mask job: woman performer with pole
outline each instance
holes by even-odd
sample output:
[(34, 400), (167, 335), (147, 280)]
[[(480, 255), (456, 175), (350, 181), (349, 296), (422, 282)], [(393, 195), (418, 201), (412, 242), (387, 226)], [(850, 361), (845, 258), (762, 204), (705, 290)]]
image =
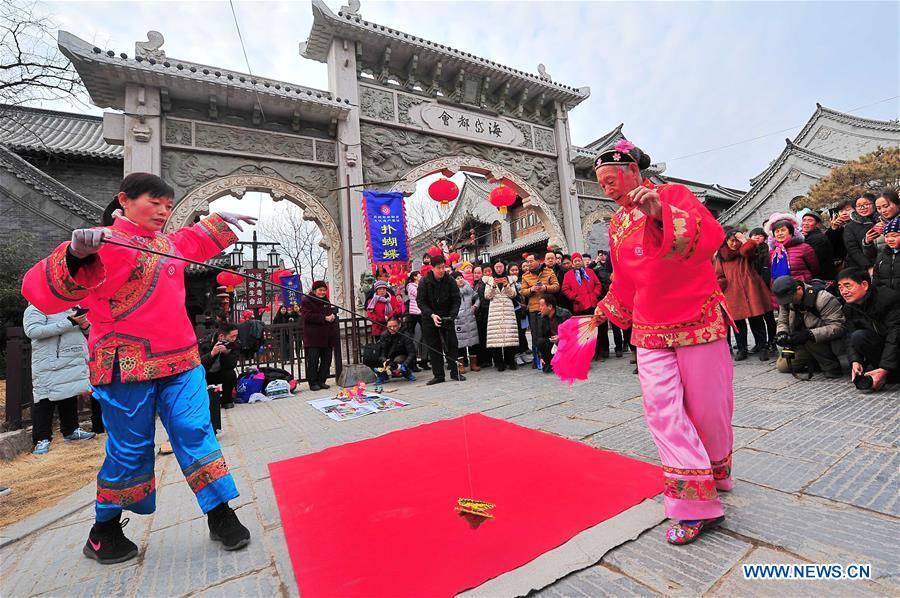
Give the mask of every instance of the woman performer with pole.
[(686, 187), (672, 183), (656, 187), (642, 178), (641, 171), (650, 165), (650, 157), (624, 139), (595, 159), (594, 172), (605, 193), (621, 206), (609, 223), (611, 255), (615, 273), (611, 287), (595, 312), (600, 322), (608, 320), (623, 328), (632, 327), (632, 343), (637, 346), (637, 358), (647, 424), (657, 446), (664, 471), (664, 502), (667, 516), (675, 521), (665, 537), (672, 544), (690, 543), (704, 531), (724, 521), (724, 509), (717, 492), (732, 489), (731, 471), (733, 394), (733, 368), (725, 333), (730, 320), (725, 309), (725, 300), (717, 284), (712, 258), (724, 239), (724, 231), (714, 217)]
[[(229, 224), (242, 230), (240, 222), (255, 223), (255, 218), (221, 212), (170, 234), (160, 233), (172, 213), (174, 189), (156, 175), (135, 172), (124, 179), (119, 192), (103, 214), (103, 228), (80, 229), (25, 275), (22, 291), (27, 300), (46, 313), (57, 313), (77, 304), (90, 308), (89, 367), (94, 396), (101, 402), (104, 425), (108, 434), (106, 457), (97, 478), (96, 519), (82, 553), (106, 565), (136, 557), (138, 549), (121, 531), (128, 520), (120, 521), (123, 508), (144, 515), (155, 511), (154, 443), (156, 414), (160, 416), (184, 475), (208, 521), (211, 539), (221, 542), (227, 551), (246, 547), (251, 537), (227, 503), (239, 495), (211, 426), (204, 370), (200, 361), (195, 333), (185, 310), (184, 261), (163, 257), (138, 250), (144, 248), (202, 261), (213, 257), (238, 239)], [(138, 248), (102, 243), (107, 238)]]

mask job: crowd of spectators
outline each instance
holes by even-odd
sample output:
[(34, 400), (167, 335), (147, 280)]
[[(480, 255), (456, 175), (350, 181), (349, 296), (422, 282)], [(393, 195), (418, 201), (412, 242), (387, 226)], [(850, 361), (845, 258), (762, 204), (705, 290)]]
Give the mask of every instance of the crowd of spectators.
[[(877, 391), (900, 380), (900, 274), (897, 257), (900, 252), (900, 208), (896, 191), (888, 189), (877, 195), (866, 191), (854, 201), (841, 201), (830, 214), (805, 209), (796, 214), (774, 214), (762, 227), (751, 230), (748, 237), (734, 227), (726, 227), (726, 239), (715, 257), (717, 275), (737, 331), (734, 360), (745, 360), (753, 352), (764, 362), (775, 356), (778, 371), (809, 376), (821, 371), (828, 378), (848, 378), (862, 391)], [(755, 339), (755, 347), (749, 349), (747, 324)]]

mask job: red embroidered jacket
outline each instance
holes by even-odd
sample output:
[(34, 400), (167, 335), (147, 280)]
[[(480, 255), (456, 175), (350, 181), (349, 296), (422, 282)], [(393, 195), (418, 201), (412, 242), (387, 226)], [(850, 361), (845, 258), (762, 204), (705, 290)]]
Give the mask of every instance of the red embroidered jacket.
[(637, 209), (620, 208), (612, 217), (609, 228), (613, 277), (609, 291), (599, 305), (610, 321), (621, 327), (633, 327), (632, 342), (637, 346), (647, 348), (664, 348), (707, 343), (726, 337), (725, 299), (719, 288), (711, 258), (724, 240), (724, 231), (714, 217), (686, 187), (675, 183), (657, 187), (662, 206), (661, 222), (650, 219)]
[[(184, 372), (200, 364), (196, 335), (185, 309), (184, 262), (113, 245), (103, 245), (98, 253), (71, 276), (66, 263), (66, 252), (70, 242), (63, 242), (47, 257), (30, 269), (24, 277), (22, 292), (26, 299), (45, 313), (59, 313), (77, 304), (90, 309), (89, 318), (92, 324), (88, 341), (90, 381), (94, 386), (111, 383), (115, 359), (118, 354), (121, 382), (152, 380)], [(169, 234), (149, 232), (124, 218), (116, 218), (110, 229), (113, 240), (202, 261), (216, 255), (238, 239), (225, 221), (214, 214), (194, 225)]]

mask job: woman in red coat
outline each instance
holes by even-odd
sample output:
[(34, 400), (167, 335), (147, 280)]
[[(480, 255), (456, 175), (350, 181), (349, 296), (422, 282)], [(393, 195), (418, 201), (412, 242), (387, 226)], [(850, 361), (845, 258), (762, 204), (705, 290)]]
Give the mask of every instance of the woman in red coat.
[[(571, 257), (573, 267), (564, 274), (561, 289), (564, 296), (571, 301), (574, 315), (588, 315), (593, 313), (602, 293), (602, 284), (592, 269), (585, 267), (583, 257), (580, 253), (574, 252)], [(609, 356), (608, 323), (605, 322), (598, 327), (598, 335), (597, 354), (595, 358), (600, 360)]]
[(769, 360), (766, 328), (764, 316), (771, 308), (768, 284), (758, 274), (754, 265), (758, 243), (745, 237), (740, 231), (728, 230), (725, 242), (718, 252), (715, 264), (719, 285), (725, 294), (729, 313), (736, 322), (738, 351), (734, 357), (735, 361), (746, 360), (748, 355), (748, 319), (757, 345), (760, 349), (759, 359), (763, 361)]

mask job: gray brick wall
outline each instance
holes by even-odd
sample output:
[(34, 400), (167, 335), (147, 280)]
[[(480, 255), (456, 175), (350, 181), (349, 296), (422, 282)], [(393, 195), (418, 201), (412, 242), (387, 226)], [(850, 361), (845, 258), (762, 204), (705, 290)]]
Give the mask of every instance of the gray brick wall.
[(101, 162), (55, 157), (50, 159), (34, 157), (28, 157), (28, 161), (41, 170), (84, 197), (100, 205), (105, 207), (118, 191), (123, 175), (123, 166), (121, 162)]

